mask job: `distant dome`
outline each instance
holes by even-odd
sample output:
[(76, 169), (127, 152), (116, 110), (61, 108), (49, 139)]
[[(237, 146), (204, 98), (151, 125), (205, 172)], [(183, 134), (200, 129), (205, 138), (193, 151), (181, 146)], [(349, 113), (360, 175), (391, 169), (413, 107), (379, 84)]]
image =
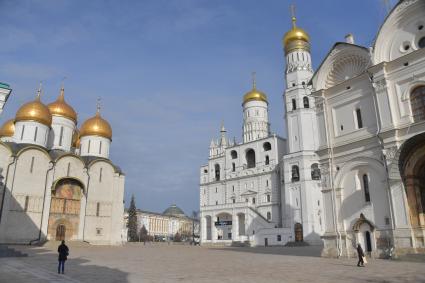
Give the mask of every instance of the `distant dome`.
[(164, 215), (179, 216), (185, 216), (185, 214), (182, 209), (181, 209), (175, 205), (171, 205), (170, 207), (166, 209), (163, 213)]

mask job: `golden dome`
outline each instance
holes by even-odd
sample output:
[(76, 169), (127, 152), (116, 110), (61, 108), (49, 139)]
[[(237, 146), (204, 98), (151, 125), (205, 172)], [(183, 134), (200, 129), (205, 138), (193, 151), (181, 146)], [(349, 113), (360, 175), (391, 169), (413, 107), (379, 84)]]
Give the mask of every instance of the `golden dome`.
[(10, 119), (4, 123), (0, 129), (0, 137), (12, 137), (14, 134), (15, 130), (14, 119)]
[(24, 121), (35, 121), (43, 124), (50, 127), (52, 120), (52, 116), (47, 106), (43, 104), (40, 100), (40, 89), (35, 100), (27, 103), (20, 107), (16, 114), (15, 118), (15, 122)]
[(65, 102), (64, 95), (64, 89), (62, 86), (60, 94), (56, 101), (47, 105), (52, 115), (61, 116), (73, 120), (76, 124), (77, 120), (77, 114), (71, 106)]
[(267, 96), (262, 92), (254, 88), (253, 89), (245, 94), (243, 99), (243, 103), (245, 103), (249, 101), (263, 101), (267, 103)]
[(252, 77), (253, 75), (252, 81), (253, 79), (253, 86), (252, 90), (246, 93), (243, 98), (243, 104), (244, 104), (249, 101), (263, 101), (267, 103), (268, 103), (267, 98), (267, 96), (262, 92), (256, 89), (256, 85), (255, 72), (253, 72)]
[(112, 139), (112, 130), (109, 123), (100, 116), (100, 113), (98, 109), (95, 116), (86, 120), (82, 125), (80, 129), (80, 133), (79, 137), (88, 136), (92, 135), (104, 137), (110, 139)]
[(293, 25), (292, 29), (286, 33), (284, 37), (283, 38), (283, 43), (285, 50), (286, 53), (296, 49), (301, 49), (309, 51), (310, 47), (310, 38), (306, 31), (296, 26), (296, 19), (294, 16), (292, 19)]

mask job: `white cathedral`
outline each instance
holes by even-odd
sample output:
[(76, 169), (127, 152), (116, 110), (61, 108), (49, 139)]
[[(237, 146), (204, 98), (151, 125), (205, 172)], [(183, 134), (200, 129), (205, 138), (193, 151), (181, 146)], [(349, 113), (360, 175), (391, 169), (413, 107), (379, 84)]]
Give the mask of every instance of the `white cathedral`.
[(122, 236), (124, 204), (123, 205), (125, 175), (109, 158), (109, 150), (112, 139), (112, 130), (108, 122), (100, 116), (99, 106), (94, 117), (86, 120), (78, 131), (77, 124), (77, 113), (65, 100), (63, 86), (57, 100), (47, 105), (41, 103), (40, 88), (35, 100), (22, 105), (17, 112), (15, 118), (6, 122), (0, 129), (0, 243), (19, 243), (28, 244), (41, 243), (47, 240), (68, 240), (83, 241), (92, 244), (100, 244), (113, 245), (120, 244), (125, 240)]
[(301, 242), (323, 246), (322, 256), (352, 256), (355, 252), (355, 244), (360, 243), (371, 256), (384, 257), (392, 253), (396, 255), (411, 252), (425, 252), (425, 27), (425, 0), (403, 0), (398, 2), (386, 18), (370, 48), (355, 44), (353, 35), (347, 35), (345, 42), (335, 43), (317, 70), (313, 71), (309, 35), (297, 26), (294, 16), (292, 28), (283, 38), (286, 68), (286, 90), (284, 94), (288, 140), (270, 133), (267, 96), (254, 86), (243, 98), (243, 143), (229, 142), (223, 126), (219, 140), (211, 142), (208, 163), (200, 168), (201, 240), (202, 244), (215, 244), (284, 245), (293, 242)]

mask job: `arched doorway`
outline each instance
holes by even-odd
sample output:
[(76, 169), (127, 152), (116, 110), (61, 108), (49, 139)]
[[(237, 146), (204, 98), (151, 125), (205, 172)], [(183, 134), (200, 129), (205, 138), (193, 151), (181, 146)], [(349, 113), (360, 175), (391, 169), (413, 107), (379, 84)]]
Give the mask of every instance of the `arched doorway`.
[(83, 192), (83, 185), (77, 180), (68, 178), (57, 180), (53, 187), (51, 199), (49, 219), (48, 230), (48, 239), (62, 240), (77, 239), (81, 205), (81, 199)]
[(60, 241), (65, 240), (66, 230), (66, 226), (64, 224), (60, 224), (58, 225), (57, 226), (56, 231), (56, 235), (55, 239), (56, 241)]
[(217, 240), (232, 240), (232, 215), (224, 212), (217, 215), (217, 220), (214, 224), (216, 229), (217, 229)]
[(298, 242), (302, 242), (303, 240), (303, 229), (302, 224), (298, 223), (297, 222), (294, 226), (295, 237), (295, 241)]
[(425, 132), (408, 140), (403, 144), (400, 150), (399, 163), (399, 168), (406, 192), (409, 208), (410, 221), (413, 228), (417, 228), (425, 226)]
[(354, 222), (353, 228), (352, 228), (355, 234), (356, 238), (356, 242), (360, 244), (364, 250), (366, 252), (370, 254), (375, 248), (376, 250), (376, 245), (374, 239), (374, 233), (375, 225), (370, 221), (361, 213), (359, 218)]
[(365, 234), (365, 245), (366, 251), (370, 253), (372, 250), (372, 246), (371, 235), (369, 231), (366, 231)]

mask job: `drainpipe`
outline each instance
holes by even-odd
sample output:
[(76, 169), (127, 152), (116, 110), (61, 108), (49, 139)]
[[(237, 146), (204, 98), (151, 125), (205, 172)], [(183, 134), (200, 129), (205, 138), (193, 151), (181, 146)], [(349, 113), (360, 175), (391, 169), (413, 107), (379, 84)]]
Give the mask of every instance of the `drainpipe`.
[(39, 242), (41, 239), (42, 230), (43, 222), (43, 218), (45, 210), (44, 208), (46, 197), (48, 187), (47, 185), (49, 172), (54, 169), (54, 162), (52, 161), (51, 160), (50, 165), (51, 167), (46, 171), (45, 184), (45, 188), (43, 198), (42, 211), (40, 225), (38, 238), (30, 241), (28, 245), (32, 245), (33, 242)]
[(90, 180), (89, 169), (90, 168), (86, 167), (86, 173), (88, 178), (87, 179), (87, 185), (86, 190), (87, 188), (86, 197), (86, 201), (84, 211), (84, 216), (83, 233), (83, 242), (85, 242), (90, 244), (89, 242), (85, 240), (85, 231), (86, 223), (87, 207), (88, 203), (89, 189)]
[(12, 156), (13, 159), (12, 160), (8, 165), (7, 167), (5, 181), (3, 187), (4, 187), (1, 201), (0, 210), (0, 225), (1, 223), (3, 212), (4, 198), (5, 200), (6, 191), (7, 187), (6, 187), (8, 179), (9, 171), (10, 167), (16, 160), (16, 156)]

